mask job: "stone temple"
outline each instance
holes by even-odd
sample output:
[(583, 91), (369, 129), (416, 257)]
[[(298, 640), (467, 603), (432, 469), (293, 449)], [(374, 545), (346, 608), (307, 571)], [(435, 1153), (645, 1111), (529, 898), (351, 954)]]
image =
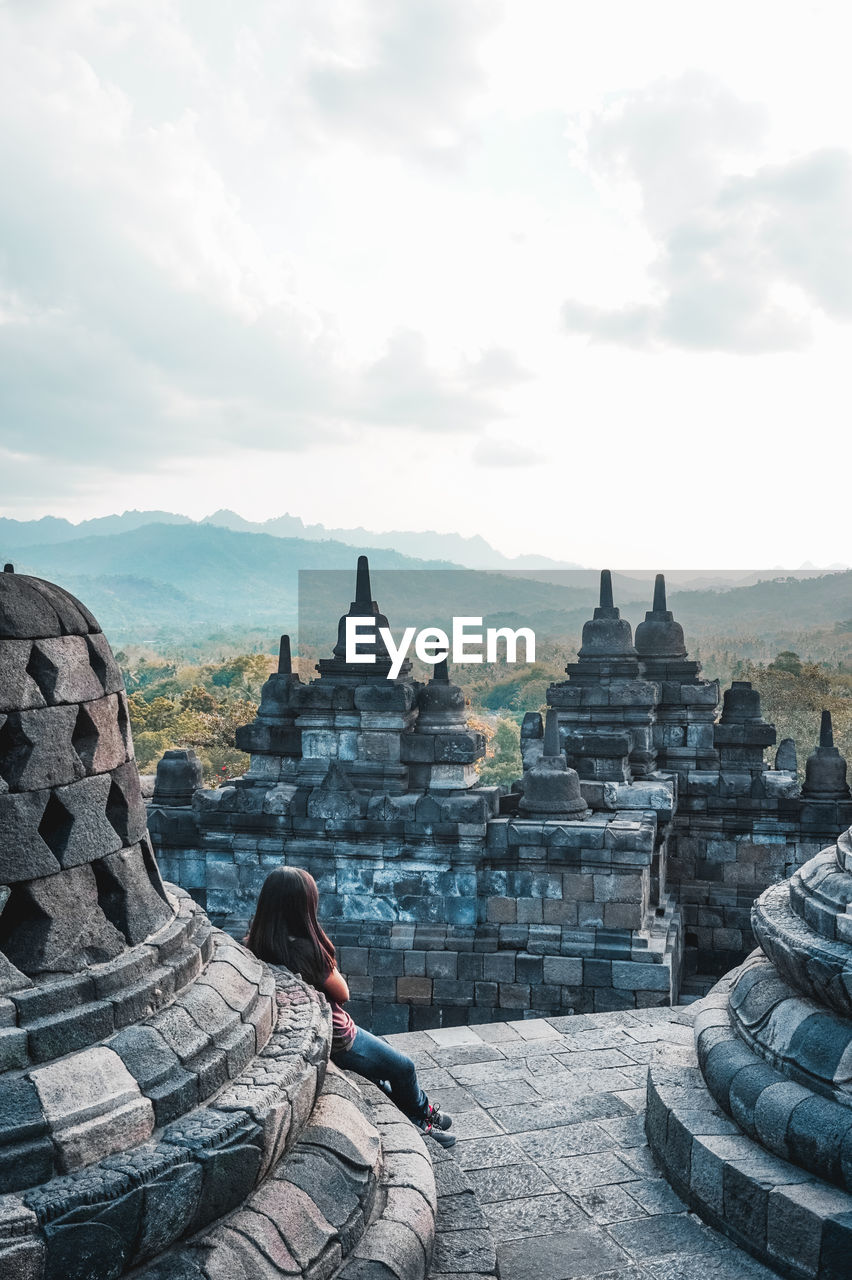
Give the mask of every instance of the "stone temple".
[[(443, 662), (428, 683), (347, 664), (340, 641), (309, 684), (292, 674), (287, 638), (254, 722), (239, 732), (252, 764), (244, 779), (206, 792), (191, 752), (166, 753), (147, 814), (142, 801), (121, 677), (96, 619), (63, 589), (7, 570), (0, 577), (0, 1277), (4, 1280), (276, 1280), (483, 1280), (693, 1280), (842, 1280), (852, 1272), (852, 800), (827, 715), (800, 789), (789, 742), (766, 764), (775, 736), (750, 685), (735, 682), (723, 697), (691, 661), (658, 579), (652, 607), (634, 634), (613, 603), (609, 574), (566, 680), (550, 687), (546, 714), (525, 719), (523, 777), (508, 796), (477, 782), (484, 740), (466, 724), (464, 696)], [(282, 860), (310, 868), (320, 883), (325, 917), (351, 985), (353, 1013), (414, 1055), (421, 1078), (456, 1114), (452, 1153), (424, 1140), (376, 1088), (329, 1065), (331, 1019), (326, 1000), (284, 969), (259, 963), (239, 942), (261, 881)], [(735, 964), (698, 1003), (674, 1008), (682, 985)], [(363, 560), (350, 613), (378, 612)]]
[[(192, 752), (170, 752), (160, 765), (148, 822), (162, 868), (234, 936), (243, 937), (261, 882), (282, 859), (309, 868), (320, 886), (324, 918), (349, 975), (355, 1019), (383, 1033), (552, 1015), (670, 1005), (742, 961), (756, 943), (749, 916), (760, 891), (791, 874), (852, 823), (852, 799), (827, 716), (800, 789), (792, 741), (781, 744), (772, 766), (764, 759), (776, 730), (762, 718), (758, 692), (742, 681), (721, 692), (688, 657), (682, 628), (668, 611), (663, 576), (657, 578), (652, 606), (634, 633), (613, 602), (610, 573), (602, 572), (600, 603), (583, 629), (581, 649), (563, 681), (549, 687), (547, 716), (528, 714), (522, 727), (523, 777), (511, 795), (479, 784), (476, 767), (486, 743), (466, 722), (465, 695), (442, 662), (425, 685), (413, 679), (408, 664), (390, 681), (386, 654), (371, 666), (345, 664), (344, 613), (331, 657), (318, 662), (318, 678), (304, 684), (291, 670), (289, 639), (282, 638), (279, 669), (265, 685), (257, 719), (237, 734), (252, 763), (245, 776), (215, 791), (204, 791)], [(349, 615), (378, 614), (365, 557), (360, 557)]]
[(110, 1280), (128, 1272), (153, 1280), (235, 1280), (424, 1277), (433, 1242), (436, 1193), (432, 1167), (416, 1130), (370, 1085), (364, 1094), (328, 1062), (332, 1024), (325, 1000), (285, 970), (268, 967), (215, 927), (186, 890), (162, 882), (151, 845), (133, 752), (122, 679), (104, 635), (86, 607), (55, 585), (13, 573), (9, 565), (0, 578), (0, 1272), (3, 1280)]

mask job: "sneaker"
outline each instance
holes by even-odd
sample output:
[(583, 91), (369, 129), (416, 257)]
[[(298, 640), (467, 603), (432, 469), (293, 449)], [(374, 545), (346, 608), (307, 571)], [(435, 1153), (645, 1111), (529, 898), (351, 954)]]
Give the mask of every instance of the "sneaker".
[(434, 1127), (440, 1130), (445, 1131), (452, 1127), (453, 1122), (452, 1117), (446, 1114), (442, 1113), (438, 1105), (429, 1104), (427, 1119)]
[(439, 1129), (430, 1120), (423, 1120), (417, 1124), (417, 1127), (424, 1135), (432, 1138), (444, 1148), (452, 1147), (456, 1142), (456, 1137)]

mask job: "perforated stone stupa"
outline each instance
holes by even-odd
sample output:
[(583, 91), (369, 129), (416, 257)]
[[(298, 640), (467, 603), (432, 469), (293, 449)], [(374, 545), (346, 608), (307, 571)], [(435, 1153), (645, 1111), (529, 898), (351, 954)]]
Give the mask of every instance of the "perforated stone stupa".
[(754, 906), (753, 917), (759, 948), (702, 1002), (695, 1017), (695, 1051), (684, 1058), (664, 1053), (649, 1074), (648, 1138), (675, 1189), (705, 1218), (786, 1276), (801, 1280), (840, 1280), (850, 1275), (852, 1244), (852, 831), (845, 831), (835, 843), (805, 864), (791, 879), (765, 890)]
[[(416, 1131), (373, 1090), (371, 1102), (328, 1063), (332, 1021), (326, 1001), (287, 971), (266, 966), (211, 923), (185, 890), (163, 883), (149, 840), (120, 673), (96, 620), (80, 602), (49, 583), (17, 574), (9, 567), (0, 577), (0, 1274), (4, 1280), (110, 1280), (129, 1271), (153, 1280), (259, 1280), (282, 1276), (358, 1280), (377, 1275), (424, 1280), (434, 1231), (435, 1187), (429, 1160)], [(180, 804), (199, 781), (182, 758), (162, 771), (161, 794)]]

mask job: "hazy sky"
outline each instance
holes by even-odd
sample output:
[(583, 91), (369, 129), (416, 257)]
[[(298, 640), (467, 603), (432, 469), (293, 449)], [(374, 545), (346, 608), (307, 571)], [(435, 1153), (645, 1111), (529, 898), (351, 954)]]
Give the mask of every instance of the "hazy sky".
[(49, 512), (77, 519), (132, 507), (159, 507), (199, 517), (225, 505), (254, 520), (287, 512), (328, 524), (479, 532), (505, 552), (536, 551), (588, 564), (749, 565), (852, 561), (848, 470), (852, 324), (852, 21), (847, 3), (601, 0), (0, 0), (0, 513), (26, 519)]

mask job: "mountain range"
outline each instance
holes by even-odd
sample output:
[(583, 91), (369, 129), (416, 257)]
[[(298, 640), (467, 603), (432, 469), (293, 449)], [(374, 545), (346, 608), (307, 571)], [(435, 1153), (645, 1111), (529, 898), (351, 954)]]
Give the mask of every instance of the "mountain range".
[[(559, 568), (556, 561), (545, 567), (498, 566), (473, 569), (448, 555), (411, 557), (402, 550), (326, 537), (289, 537), (280, 532), (235, 531), (218, 522), (196, 522), (169, 514), (132, 512), (78, 525), (49, 517), (29, 523), (0, 519), (0, 562), (12, 559), (18, 571), (54, 580), (87, 602), (115, 643), (183, 643), (188, 637), (229, 632), (244, 636), (253, 629), (264, 643), (282, 630), (298, 631), (311, 642), (323, 643), (353, 596), (355, 559), (359, 552), (368, 552), (373, 573), (373, 594), (393, 625), (446, 625), (452, 615), (483, 615), (488, 626), (532, 626), (540, 636), (575, 638), (597, 602), (598, 571)], [(793, 632), (852, 622), (852, 572), (821, 573), (812, 570), (776, 577), (769, 571), (669, 575), (669, 604), (692, 638), (713, 635), (783, 638)], [(613, 573), (615, 599), (634, 626), (650, 606), (651, 573)], [(438, 543), (423, 535), (425, 547), (450, 546), (455, 535), (434, 535)]]
[[(300, 517), (287, 514), (262, 521), (251, 521), (228, 509), (221, 509), (197, 522), (182, 514), (160, 511), (133, 511), (85, 520), (75, 524), (63, 518), (46, 515), (39, 520), (22, 521), (0, 517), (0, 554), (22, 547), (55, 545), (97, 536), (101, 537), (133, 531), (151, 524), (182, 525), (209, 525), (241, 533), (258, 533), (280, 538), (308, 541), (336, 541), (362, 550), (379, 549), (394, 550), (419, 560), (438, 560), (469, 568), (518, 570), (546, 572), (582, 568), (579, 564), (536, 554), (507, 556), (490, 545), (483, 537), (431, 531), (397, 530), (378, 532), (362, 528), (328, 527), (320, 523), (306, 524)], [(668, 572), (669, 581), (684, 590), (748, 585), (785, 570), (760, 568), (737, 570), (684, 570)], [(839, 562), (821, 569), (807, 561), (793, 572), (797, 575), (814, 575), (850, 567)], [(651, 571), (636, 575), (639, 581), (648, 581)]]
[(71, 523), (66, 519), (48, 516), (29, 522), (0, 517), (0, 548), (12, 549), (33, 545), (55, 545), (96, 536), (102, 537), (132, 531), (150, 524), (185, 525), (197, 524), (224, 528), (234, 532), (263, 534), (280, 538), (313, 541), (335, 541), (365, 549), (393, 549), (418, 559), (449, 561), (469, 568), (490, 569), (568, 569), (582, 566), (539, 555), (505, 556), (479, 536), (467, 537), (454, 533), (395, 531), (377, 533), (361, 528), (328, 528), (321, 524), (306, 524), (298, 517), (287, 514), (261, 522), (248, 520), (230, 510), (222, 509), (197, 522), (185, 516), (161, 511), (133, 511)]

